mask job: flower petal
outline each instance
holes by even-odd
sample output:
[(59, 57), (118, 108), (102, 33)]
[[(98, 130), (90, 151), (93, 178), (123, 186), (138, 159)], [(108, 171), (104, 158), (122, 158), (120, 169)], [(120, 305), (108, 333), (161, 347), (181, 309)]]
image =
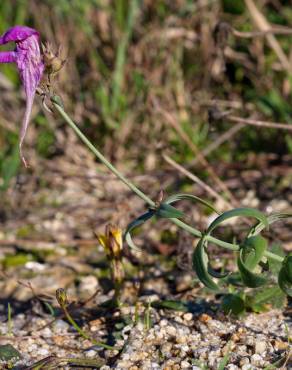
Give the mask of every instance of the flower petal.
[(24, 117), (22, 122), (19, 145), (20, 155), (22, 160), (26, 167), (29, 167), (22, 153), (22, 147), (28, 126), (36, 89), (41, 79), (43, 73), (44, 67), (43, 59), (41, 53), (39, 43), (39, 33), (34, 29), (24, 26), (16, 26), (11, 28), (0, 37), (0, 45), (10, 42), (16, 42), (16, 47), (14, 51), (4, 52), (0, 53), (0, 63), (16, 62), (26, 95), (26, 108)]
[(5, 52), (0, 52), (0, 63), (9, 63), (16, 62), (16, 53), (13, 51), (3, 51)]
[(22, 41), (33, 35), (39, 36), (39, 33), (35, 30), (29, 27), (17, 25), (9, 29), (1, 36), (0, 37), (0, 45), (5, 44), (11, 42), (17, 42)]
[(29, 166), (23, 154), (22, 147), (26, 133), (28, 126), (31, 113), (32, 109), (33, 102), (35, 94), (36, 93), (32, 93), (28, 95), (26, 93), (26, 108), (24, 117), (22, 122), (20, 135), (19, 148), (20, 155), (21, 159), (25, 166), (26, 167), (28, 168)]
[(23, 155), (22, 150), (22, 146), (29, 122), (31, 111), (36, 89), (41, 79), (44, 68), (39, 45), (38, 40), (38, 36), (33, 35), (22, 41), (17, 43), (16, 51), (17, 55), (16, 62), (24, 88), (26, 96), (26, 109), (24, 117), (22, 122), (19, 146), (21, 158), (26, 167), (29, 167)]

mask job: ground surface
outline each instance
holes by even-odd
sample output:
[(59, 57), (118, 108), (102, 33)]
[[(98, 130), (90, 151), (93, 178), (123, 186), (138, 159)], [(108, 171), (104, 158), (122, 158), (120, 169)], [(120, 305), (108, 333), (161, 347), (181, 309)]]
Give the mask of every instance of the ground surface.
[[(90, 360), (90, 366), (97, 366), (100, 360), (104, 370), (109, 368), (126, 369), (168, 369), (195, 368), (217, 369), (224, 355), (228, 356), (226, 369), (263, 369), (280, 359), (284, 364), (289, 348), (288, 340), (291, 312), (287, 302), (282, 310), (272, 310), (262, 314), (248, 313), (240, 318), (224, 315), (220, 306), (220, 297), (202, 290), (190, 267), (189, 257), (195, 242), (183, 233), (176, 234), (176, 230), (166, 221), (158, 223), (160, 232), (157, 225), (146, 224), (136, 238), (141, 251), (123, 260), (127, 276), (122, 296), (123, 305), (120, 309), (102, 309), (102, 304), (114, 295), (108, 266), (103, 249), (98, 245), (93, 231), (102, 232), (107, 221), (118, 223), (123, 227), (134, 217), (143, 212), (144, 206), (109, 174), (96, 174), (93, 169), (95, 165), (88, 156), (88, 168), (70, 164), (66, 160), (58, 165), (59, 171), (52, 176), (43, 176), (46, 186), (38, 184), (38, 175), (24, 175), (13, 198), (13, 187), (3, 214), (3, 230), (0, 238), (3, 267), (1, 282), (1, 345), (10, 344), (21, 353), (21, 358), (16, 364), (16, 369), (22, 369), (52, 355), (58, 358), (82, 358), (83, 364)], [(241, 172), (241, 183), (248, 183), (250, 188), (239, 187), (238, 176), (233, 172), (228, 181), (228, 171), (222, 167), (228, 183), (237, 188), (236, 195), (242, 197), (247, 207), (259, 204), (265, 209), (289, 210), (287, 199), (270, 200), (268, 197), (260, 204), (257, 170)], [(103, 350), (80, 336), (65, 318), (55, 299), (55, 293), (58, 288), (66, 288), (72, 316), (91, 338), (114, 345), (117, 350)], [(274, 241), (281, 242), (286, 251), (291, 250), (291, 230), (289, 224), (280, 223), (269, 237)], [(145, 177), (133, 178), (139, 186), (151, 188), (153, 199), (159, 190), (155, 176), (161, 176), (161, 183), (172, 178), (171, 173), (165, 177), (155, 173)], [(202, 216), (203, 211), (183, 205), (188, 217), (203, 228), (210, 216)], [(175, 310), (149, 307), (149, 302), (171, 300), (188, 303), (178, 306)], [(220, 266), (220, 255), (233, 268), (233, 256), (216, 250), (214, 260)], [(278, 181), (279, 175), (274, 170), (264, 194), (269, 194), (269, 187)], [(27, 208), (17, 209), (21, 198), (21, 191), (26, 192)], [(58, 363), (52, 358), (52, 368), (72, 368), (65, 361)], [(7, 304), (9, 300), (12, 310), (12, 320), (7, 322)], [(281, 168), (287, 168), (287, 161), (277, 166), (283, 180)], [(241, 233), (240, 226), (230, 225), (235, 233)], [(73, 179), (65, 176), (78, 173)], [(204, 195), (201, 190), (197, 189), (199, 195)], [(290, 172), (286, 171), (285, 176), (290, 177)], [(160, 233), (169, 237), (161, 238)], [(96, 295), (88, 301), (97, 290)]]
[[(16, 65), (1, 65), (0, 78), (0, 355), (2, 361), (0, 368), (30, 369), (81, 368), (156, 369), (273, 369), (272, 363), (286, 369), (291, 351), (291, 301), (277, 295), (268, 304), (247, 306), (246, 314), (238, 317), (222, 312), (222, 299), (235, 288), (223, 284), (218, 295), (206, 290), (199, 282), (191, 266), (192, 252), (198, 242), (166, 220), (145, 223), (134, 237), (141, 252), (124, 250), (125, 283), (121, 293), (121, 307), (113, 309), (103, 306), (114, 294), (109, 265), (103, 248), (98, 244), (95, 233), (103, 233), (108, 223), (118, 224), (124, 231), (128, 223), (145, 211), (145, 205), (112, 175), (82, 146), (71, 129), (58, 114), (48, 112), (36, 97), (24, 149), (31, 168), (26, 170), (19, 161), (18, 135), (25, 104)], [(50, 42), (68, 60), (59, 74), (52, 79), (52, 90), (62, 97), (67, 112), (101, 152), (155, 201), (162, 188), (168, 195), (178, 192), (190, 193), (210, 201), (220, 211), (242, 206), (257, 208), (266, 214), (292, 211), (291, 70), (291, 3), (287, 0), (197, 0), (144, 0), (83, 0), (71, 2), (64, 0), (0, 0), (0, 34), (19, 22), (40, 31), (42, 42)], [(277, 245), (285, 252), (292, 251), (291, 221), (276, 223), (265, 235), (271, 247)], [(182, 202), (179, 206), (185, 213), (187, 221), (203, 232), (215, 215), (198, 205)], [(211, 264), (218, 271), (225, 268), (234, 272), (236, 255), (210, 245)], [(54, 296), (58, 288), (66, 288), (71, 315), (90, 339), (82, 338), (64, 316)], [(218, 236), (227, 241), (244, 239), (248, 225), (244, 219), (218, 230)], [(105, 350), (94, 345), (94, 340), (113, 345), (115, 350)], [(246, 294), (238, 287), (243, 297), (250, 299), (257, 294), (249, 289)], [(266, 312), (255, 314), (252, 309)]]

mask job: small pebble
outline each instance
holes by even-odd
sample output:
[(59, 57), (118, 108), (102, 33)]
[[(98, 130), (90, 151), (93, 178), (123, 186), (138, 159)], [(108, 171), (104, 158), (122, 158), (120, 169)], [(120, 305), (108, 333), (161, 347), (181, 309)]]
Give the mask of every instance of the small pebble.
[(93, 358), (97, 356), (97, 354), (95, 350), (90, 350), (85, 352), (86, 356), (86, 357), (91, 358)]
[(37, 351), (40, 356), (48, 356), (49, 354), (49, 350), (45, 348), (39, 348), (41, 349), (37, 349), (39, 350)]
[(182, 361), (180, 364), (180, 365), (182, 369), (186, 369), (190, 368), (190, 366), (189, 362), (185, 361)]
[(171, 326), (167, 326), (166, 329), (167, 334), (171, 336), (176, 336), (177, 332), (177, 329), (175, 327)]
[(257, 341), (255, 344), (255, 353), (258, 354), (263, 354), (261, 353), (265, 352), (267, 346), (265, 342), (263, 341)]
[(261, 366), (263, 361), (262, 357), (258, 354), (255, 354), (251, 356), (251, 364), (257, 366)]
[(244, 370), (252, 370), (255, 368), (250, 364), (244, 364), (241, 369)]
[(184, 313), (183, 319), (186, 321), (191, 321), (193, 317), (192, 313), (186, 313), (185, 315)]

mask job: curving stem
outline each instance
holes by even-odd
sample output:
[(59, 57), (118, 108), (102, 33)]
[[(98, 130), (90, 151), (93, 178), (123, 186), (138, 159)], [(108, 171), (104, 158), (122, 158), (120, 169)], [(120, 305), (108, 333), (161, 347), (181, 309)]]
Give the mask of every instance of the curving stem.
[[(127, 186), (143, 200), (150, 206), (155, 206), (155, 202), (151, 199), (129, 180), (114, 167), (103, 155), (87, 138), (80, 130), (77, 126), (64, 110), (60, 103), (60, 98), (57, 96), (52, 96), (51, 100), (54, 106), (63, 118), (75, 132), (81, 140), (109, 170), (113, 173)], [(204, 235), (198, 230), (185, 223), (179, 219), (175, 218), (168, 219), (178, 226), (196, 237), (200, 238)], [(241, 248), (239, 245), (222, 241), (212, 236), (209, 235), (204, 238), (210, 242), (229, 250), (237, 251)], [(283, 262), (284, 258), (273, 253), (265, 250), (265, 256), (269, 258), (279, 262)]]

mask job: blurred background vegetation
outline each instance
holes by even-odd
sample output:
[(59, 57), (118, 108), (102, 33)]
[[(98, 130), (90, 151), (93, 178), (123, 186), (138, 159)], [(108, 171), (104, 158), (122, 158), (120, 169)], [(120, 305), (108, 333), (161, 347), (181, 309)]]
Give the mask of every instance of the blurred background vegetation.
[[(261, 128), (238, 124), (228, 119), (228, 115), (292, 124), (291, 69), (285, 68), (263, 35), (250, 38), (236, 37), (230, 31), (228, 36), (217, 25), (224, 22), (240, 32), (258, 31), (258, 25), (247, 6), (248, 1), (216, 0), (144, 0), (72, 0), (2, 0), (0, 4), (0, 33), (15, 24), (29, 25), (40, 31), (42, 40), (51, 42), (56, 49), (61, 45), (63, 55), (68, 61), (53, 83), (54, 90), (62, 96), (66, 109), (92, 141), (124, 172), (133, 175), (153, 175), (158, 183), (152, 189), (142, 184), (153, 196), (162, 183), (170, 191), (179, 186), (196, 193), (188, 180), (174, 181), (178, 174), (166, 162), (162, 154), (169, 156), (222, 193), (207, 168), (212, 165), (216, 175), (224, 180), (233, 176), (242, 184), (241, 171), (248, 170), (259, 171), (258, 180), (264, 180), (261, 174), (264, 169), (268, 179), (272, 171), (270, 165), (282, 169), (271, 187), (268, 180), (257, 187), (261, 199), (274, 197), (264, 191), (288, 193), (291, 178), (282, 178), (291, 164), (292, 142), (291, 131)], [(6, 209), (33, 206), (31, 195), (25, 199), (24, 195), (35, 193), (42, 188), (54, 189), (53, 180), (59, 175), (63, 178), (79, 176), (85, 167), (95, 176), (97, 165), (62, 121), (42, 108), (40, 99), (36, 98), (34, 109), (24, 148), (32, 168), (28, 171), (21, 166), (18, 155), (18, 133), (24, 109), (24, 99), (15, 65), (0, 65), (0, 177), (2, 212)], [(271, 26), (286, 30), (292, 25), (292, 9), (290, 0), (259, 0), (254, 2)], [(292, 65), (291, 35), (276, 35), (278, 43)], [(240, 201), (247, 194), (238, 192), (239, 184), (230, 182), (227, 186)], [(55, 197), (49, 201), (41, 195), (42, 205), (58, 205), (61, 201)], [(198, 160), (198, 152), (205, 154), (206, 162)], [(243, 185), (248, 191), (251, 186), (248, 177)], [(172, 180), (162, 180), (166, 174), (171, 174)], [(4, 212), (2, 222), (7, 219), (9, 211)]]

